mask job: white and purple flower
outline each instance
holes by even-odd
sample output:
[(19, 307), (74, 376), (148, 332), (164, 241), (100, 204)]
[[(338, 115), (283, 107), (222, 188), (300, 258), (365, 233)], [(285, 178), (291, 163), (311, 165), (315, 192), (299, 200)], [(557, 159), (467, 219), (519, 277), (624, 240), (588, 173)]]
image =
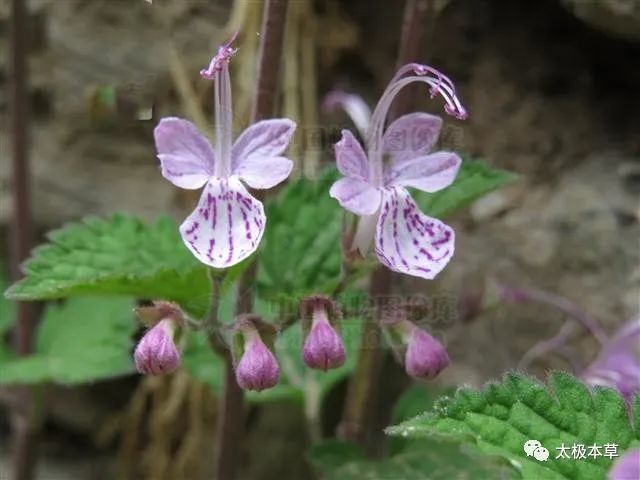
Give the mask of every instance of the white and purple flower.
[(439, 93), (445, 100), (445, 111), (459, 119), (466, 119), (467, 113), (456, 95), (453, 83), (444, 75), (428, 66), (417, 64), (408, 64), (401, 68), (387, 87), (375, 109), (365, 136), (366, 152), (350, 131), (343, 130), (341, 139), (335, 146), (337, 167), (344, 176), (331, 187), (330, 194), (347, 210), (360, 216), (352, 247), (365, 256), (373, 242), (376, 255), (382, 264), (394, 271), (432, 280), (446, 265), (454, 254), (454, 230), (439, 220), (422, 214), (405, 187), (412, 187), (427, 192), (436, 192), (453, 184), (462, 160), (456, 153), (445, 151), (429, 153), (436, 143), (442, 124), (440, 117), (420, 112), (404, 115), (393, 122), (385, 129), (386, 118), (393, 100), (402, 88), (414, 82), (427, 83), (432, 98)]
[(201, 76), (214, 81), (215, 111), (215, 149), (190, 121), (173, 117), (163, 118), (155, 129), (154, 134), (163, 176), (178, 187), (186, 189), (198, 189), (204, 187), (197, 207), (180, 226), (180, 232), (185, 244), (200, 262), (215, 268), (227, 268), (245, 259), (257, 249), (265, 229), (266, 219), (262, 203), (249, 193), (242, 182), (254, 189), (268, 189), (284, 181), (290, 174), (294, 162), (282, 156), (296, 128), (295, 123), (288, 119), (271, 119), (258, 122), (250, 126), (232, 144), (232, 122), (231, 85), (228, 64), (236, 50), (230, 46), (236, 36), (221, 46), (207, 69), (200, 71)]

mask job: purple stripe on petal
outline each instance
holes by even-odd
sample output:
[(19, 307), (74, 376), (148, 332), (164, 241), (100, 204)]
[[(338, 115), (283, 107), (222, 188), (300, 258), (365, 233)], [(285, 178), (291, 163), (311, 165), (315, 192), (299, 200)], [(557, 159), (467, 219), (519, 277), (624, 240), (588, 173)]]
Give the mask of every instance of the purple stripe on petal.
[(428, 279), (434, 278), (446, 265), (453, 255), (455, 236), (451, 228), (438, 220), (422, 214), (405, 188), (396, 187), (384, 190), (381, 212), (376, 228), (376, 253), (380, 261), (391, 270)]
[(227, 268), (245, 259), (255, 251), (262, 237), (266, 220), (262, 203), (251, 196), (235, 176), (228, 179), (213, 179), (208, 182), (204, 189), (197, 207), (181, 226), (180, 231), (185, 244), (200, 261), (215, 268)]

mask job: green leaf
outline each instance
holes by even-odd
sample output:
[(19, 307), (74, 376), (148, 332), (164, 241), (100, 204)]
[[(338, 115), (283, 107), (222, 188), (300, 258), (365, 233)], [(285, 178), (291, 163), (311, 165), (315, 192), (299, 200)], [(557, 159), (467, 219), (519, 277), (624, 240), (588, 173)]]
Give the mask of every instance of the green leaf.
[(361, 446), (353, 443), (334, 439), (331, 439), (314, 446), (308, 450), (307, 457), (312, 466), (319, 471), (326, 475), (333, 472), (337, 469), (354, 462), (361, 462), (366, 460), (365, 452)]
[(200, 331), (190, 331), (187, 336), (185, 348), (182, 357), (182, 365), (192, 377), (209, 386), (213, 392), (218, 394), (222, 392), (224, 384), (225, 370), (224, 360), (211, 349), (204, 333)]
[[(0, 337), (11, 328), (15, 320), (15, 303), (1, 295), (0, 297)], [(5, 291), (8, 285), (8, 280), (6, 274), (5, 267), (0, 261), (0, 291)], [(2, 347), (2, 343), (0, 340), (0, 350)]]
[(414, 189), (411, 193), (423, 212), (429, 215), (439, 218), (445, 218), (490, 192), (504, 186), (518, 177), (513, 173), (491, 167), (479, 160), (473, 160), (467, 157), (463, 159), (462, 165), (455, 181), (450, 187), (435, 193), (427, 193), (418, 191)]
[(148, 298), (159, 298), (178, 302), (185, 309), (197, 316), (205, 313), (209, 300), (209, 282), (205, 266), (198, 262), (182, 243), (175, 222), (167, 217), (160, 218), (154, 225), (150, 226), (133, 217), (117, 214), (109, 219), (88, 218), (79, 223), (73, 223), (48, 234), (49, 243), (37, 248), (25, 265), (26, 277), (10, 288), (6, 294), (9, 298), (20, 300), (34, 300), (61, 298), (81, 294), (114, 294)]
[(34, 354), (27, 357), (15, 358), (4, 362), (0, 371), (0, 384), (30, 384), (44, 382), (71, 384), (85, 383), (127, 374), (133, 372), (132, 351), (132, 335), (138, 326), (132, 314), (133, 302), (129, 299), (121, 298), (83, 297), (71, 299), (62, 305), (50, 305), (46, 310), (43, 321), (38, 329)]
[(329, 448), (323, 444), (311, 449), (308, 455), (314, 467), (320, 471), (324, 480), (387, 480), (391, 479), (414, 480), (512, 479), (517, 477), (515, 472), (507, 466), (490, 459), (473, 456), (450, 443), (430, 441), (414, 442), (402, 453), (377, 461), (359, 459), (360, 455), (355, 446), (342, 442), (329, 443)]
[(291, 182), (276, 196), (272, 197), (267, 203), (266, 208), (268, 223), (262, 242), (260, 257), (260, 286), (263, 296), (269, 298), (279, 298), (286, 293), (288, 298), (297, 298), (305, 294), (327, 292), (333, 281), (339, 277), (341, 264), (340, 238), (342, 210), (336, 201), (328, 195), (329, 188), (338, 177), (337, 170), (331, 169), (323, 172), (316, 182), (303, 178)]
[[(453, 392), (451, 391), (436, 390), (434, 386), (416, 383), (406, 390), (395, 403), (392, 414), (392, 422), (395, 424), (412, 418), (427, 410), (431, 409), (435, 401), (441, 396)], [(397, 454), (404, 450), (415, 441), (405, 438), (395, 436), (389, 439), (388, 451), (392, 455)]]
[[(387, 429), (387, 433), (408, 438), (424, 438), (445, 437), (472, 445), (483, 454), (503, 457), (519, 470), (524, 479), (574, 479), (579, 480), (604, 479), (613, 459), (604, 457), (581, 459), (556, 458), (561, 446), (584, 445), (616, 443), (620, 452), (639, 444), (631, 426), (624, 401), (618, 393), (611, 389), (596, 388), (590, 393), (585, 385), (569, 374), (556, 372), (550, 375), (550, 389), (526, 376), (514, 373), (507, 374), (501, 383), (489, 383), (481, 390), (461, 389), (451, 398), (443, 397), (431, 411)], [(522, 447), (527, 440), (538, 440), (551, 453), (546, 463), (527, 456)]]

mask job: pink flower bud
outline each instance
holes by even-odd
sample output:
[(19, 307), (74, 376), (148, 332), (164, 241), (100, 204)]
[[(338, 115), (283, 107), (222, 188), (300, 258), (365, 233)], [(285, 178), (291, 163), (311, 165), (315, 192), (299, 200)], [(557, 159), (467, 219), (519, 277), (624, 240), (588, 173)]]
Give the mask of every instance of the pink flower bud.
[(433, 379), (450, 363), (448, 355), (443, 345), (425, 331), (419, 328), (414, 325), (411, 330), (405, 355), (405, 370), (409, 376), (419, 379)]
[(247, 390), (252, 390), (261, 391), (273, 387), (278, 383), (279, 377), (279, 368), (277, 360), (275, 356), (272, 352), (265, 344), (257, 331), (246, 332), (245, 346), (244, 351), (236, 367), (236, 379), (240, 387)]
[(306, 335), (302, 354), (305, 364), (311, 368), (323, 370), (338, 368), (344, 364), (346, 357), (344, 344), (338, 332), (342, 315), (338, 305), (328, 297), (320, 295), (314, 295), (303, 300), (300, 305), (303, 331)]
[(173, 318), (165, 318), (147, 331), (138, 344), (134, 353), (134, 357), (137, 370), (142, 374), (153, 375), (161, 375), (173, 372), (179, 367), (181, 359), (180, 354), (174, 342), (174, 337), (175, 323)]
[(304, 343), (303, 350), (303, 359), (307, 366), (316, 369), (326, 370), (341, 367), (344, 363), (346, 358), (344, 345), (341, 337), (331, 325), (328, 320), (326, 312), (323, 308), (317, 308), (314, 310), (311, 330)]

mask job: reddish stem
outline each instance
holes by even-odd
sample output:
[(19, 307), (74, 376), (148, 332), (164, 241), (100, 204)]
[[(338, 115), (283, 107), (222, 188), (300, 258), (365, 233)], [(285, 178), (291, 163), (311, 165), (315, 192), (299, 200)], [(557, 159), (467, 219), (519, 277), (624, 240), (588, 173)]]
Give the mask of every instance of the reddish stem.
[[(31, 246), (32, 232), (29, 187), (29, 160), (28, 155), (29, 123), (28, 70), (27, 58), (28, 50), (26, 0), (12, 0), (11, 45), (10, 111), (11, 115), (13, 167), (13, 202), (14, 206), (11, 245), (11, 262), (12, 278), (17, 281), (21, 276), (20, 265), (28, 256)], [(32, 391), (26, 387), (19, 387), (16, 391), (17, 400), (13, 415), (14, 441), (14, 480), (28, 480), (33, 478), (35, 463), (35, 434)], [(17, 301), (17, 315), (13, 341), (16, 352), (21, 356), (28, 355), (32, 348), (34, 321), (33, 304)]]
[[(342, 438), (364, 444), (371, 432), (367, 432), (367, 426), (371, 424), (372, 414), (375, 409), (377, 398), (379, 372), (382, 361), (382, 337), (378, 321), (380, 308), (384, 306), (383, 301), (390, 295), (393, 273), (383, 267), (379, 267), (372, 276), (370, 287), (370, 298), (376, 308), (372, 309), (372, 315), (366, 320), (362, 335), (362, 343), (353, 377), (350, 382), (342, 420), (339, 430)], [(406, 0), (401, 40), (397, 68), (412, 61), (421, 61), (422, 57), (425, 20), (431, 7), (431, 0)], [(397, 99), (392, 115), (396, 117), (410, 112), (414, 104), (415, 92), (409, 90)]]
[[(396, 68), (397, 69), (406, 64), (412, 62), (424, 63), (425, 49), (425, 25), (428, 19), (433, 16), (433, 0), (407, 0), (405, 5), (401, 39)], [(414, 109), (415, 101), (420, 85), (412, 85), (407, 87), (404, 91), (400, 92), (395, 100), (395, 105), (393, 109), (393, 117), (397, 117), (409, 113)]]
[(363, 444), (367, 441), (370, 433), (366, 428), (371, 422), (376, 405), (378, 389), (378, 379), (382, 358), (382, 336), (378, 321), (383, 303), (388, 297), (391, 287), (392, 272), (381, 266), (372, 275), (369, 293), (373, 308), (365, 321), (361, 338), (361, 344), (354, 373), (349, 384), (342, 420), (339, 429), (340, 436), (347, 440)]
[[(254, 123), (263, 119), (272, 117), (276, 106), (276, 96), (281, 61), (288, 0), (267, 0), (264, 7), (256, 91), (251, 120)], [(245, 412), (243, 391), (236, 382), (234, 370), (230, 356), (226, 358), (224, 394), (220, 406), (217, 442), (216, 478), (220, 480), (231, 480), (237, 478), (242, 450)], [(257, 265), (255, 260), (241, 275), (238, 285), (235, 309), (235, 316), (252, 312), (254, 306)], [(260, 199), (263, 195), (256, 195)]]

